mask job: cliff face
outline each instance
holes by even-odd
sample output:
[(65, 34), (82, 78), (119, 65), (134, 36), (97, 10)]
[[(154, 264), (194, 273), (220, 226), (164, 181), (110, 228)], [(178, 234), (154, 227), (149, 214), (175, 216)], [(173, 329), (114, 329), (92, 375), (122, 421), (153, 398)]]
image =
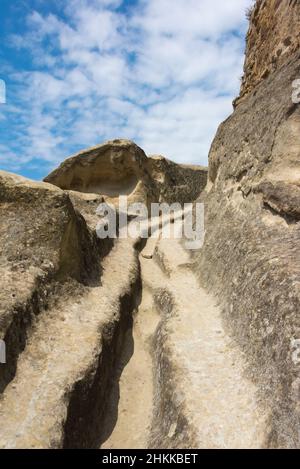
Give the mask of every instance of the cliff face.
[(249, 372), (254, 382), (259, 383), (262, 400), (271, 411), (268, 434), (265, 443), (266, 447), (300, 447), (300, 387), (297, 342), (300, 338), (300, 257), (299, 253), (300, 233), (299, 213), (300, 193), (300, 107), (292, 102), (292, 81), (300, 77), (299, 24), (300, 1), (257, 1), (252, 14), (247, 41), (245, 72), (239, 104), (234, 112), (219, 128), (211, 148), (209, 158), (209, 180), (206, 192), (206, 237), (204, 246), (196, 261), (197, 270), (203, 282), (217, 294), (223, 306), (224, 318), (231, 333), (239, 342), (249, 360)]
[(252, 9), (250, 20), (250, 25), (247, 37), (246, 57), (245, 62), (240, 95), (236, 102), (237, 105), (242, 98), (246, 96), (265, 78), (282, 66), (300, 47), (300, 4), (298, 0), (258, 0)]

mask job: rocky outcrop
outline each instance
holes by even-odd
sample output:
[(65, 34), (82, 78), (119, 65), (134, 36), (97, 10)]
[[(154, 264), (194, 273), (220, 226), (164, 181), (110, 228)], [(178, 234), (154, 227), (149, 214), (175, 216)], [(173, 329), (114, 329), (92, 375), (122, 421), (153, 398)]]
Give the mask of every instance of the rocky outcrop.
[[(0, 271), (1, 275), (0, 336), (6, 342), (7, 364), (0, 363), (0, 448), (196, 448), (300, 448), (300, 406), (300, 250), (300, 107), (292, 102), (292, 82), (300, 77), (299, 28), (299, 1), (258, 0), (252, 12), (248, 36), (244, 81), (236, 110), (219, 128), (210, 150), (208, 180), (205, 168), (176, 164), (160, 156), (149, 157), (131, 141), (115, 140), (84, 151), (68, 159), (40, 184), (0, 171)], [(102, 201), (117, 204), (120, 195), (127, 195), (130, 202), (189, 202), (197, 198), (205, 203), (205, 241), (201, 250), (192, 256), (178, 237), (164, 239), (162, 230), (165, 223), (182, 229), (182, 213), (173, 213), (171, 218), (160, 215), (150, 221), (159, 235), (146, 241), (140, 237), (100, 240), (96, 235), (97, 207)], [(131, 213), (129, 222), (133, 227), (136, 222)]]
[(1, 245), (1, 282), (0, 337), (6, 344), (6, 363), (0, 363), (0, 418), (2, 423), (0, 431), (0, 448), (27, 448), (96, 447), (100, 444), (103, 416), (110, 391), (111, 374), (123, 343), (123, 337), (132, 320), (132, 313), (139, 299), (140, 281), (138, 255), (138, 239), (126, 239), (114, 246), (112, 241), (99, 240), (94, 229), (96, 225), (95, 207), (102, 199), (100, 195), (68, 192), (48, 183), (37, 183), (15, 175), (0, 172)]
[(114, 201), (120, 195), (128, 195), (128, 202), (143, 202), (148, 205), (152, 202), (162, 201), (183, 203), (193, 201), (205, 186), (207, 179), (207, 171), (204, 167), (179, 165), (160, 156), (147, 158), (143, 150), (129, 140), (114, 140), (92, 148), (85, 150), (63, 162), (58, 168), (45, 178), (45, 181), (54, 184), (62, 189), (90, 193), (102, 194), (106, 200)]
[(234, 102), (237, 104), (246, 96), (254, 90), (258, 84), (283, 65), (300, 47), (300, 5), (298, 0), (258, 0), (251, 10), (249, 30), (247, 36), (246, 56), (242, 81), (240, 97)]
[(300, 424), (299, 401), (300, 397), (299, 364), (297, 357), (297, 341), (300, 337), (300, 263), (299, 250), (300, 232), (299, 217), (300, 159), (300, 107), (292, 103), (292, 81), (300, 77), (300, 52), (296, 50), (299, 39), (299, 1), (257, 1), (252, 14), (248, 37), (244, 84), (242, 90), (243, 98), (235, 111), (219, 128), (209, 154), (209, 178), (205, 196), (206, 210), (206, 234), (205, 243), (195, 262), (195, 267), (201, 279), (218, 297), (223, 307), (226, 324), (231, 333), (238, 341), (249, 361), (249, 374), (254, 382), (259, 385), (261, 398), (271, 410), (268, 434), (264, 443), (266, 447), (296, 448), (300, 446), (299, 433)]
[(148, 159), (148, 163), (149, 171), (158, 189), (160, 195), (159, 200), (163, 202), (171, 203), (176, 202), (182, 204), (186, 202), (192, 202), (196, 200), (200, 191), (202, 192), (207, 182), (207, 168), (195, 165), (191, 165), (177, 164), (159, 155), (151, 155)]
[(0, 296), (0, 338), (5, 340), (7, 353), (7, 364), (1, 366), (0, 387), (1, 391), (14, 376), (18, 357), (26, 345), (28, 331), (41, 311), (46, 309), (55, 291), (68, 279), (70, 283), (74, 282), (83, 287), (87, 284), (99, 281), (101, 268), (98, 262), (100, 241), (87, 227), (83, 218), (74, 208), (67, 194), (54, 186), (44, 183), (36, 183), (15, 175), (0, 172), (0, 208), (1, 216), (0, 231), (1, 235), (0, 250), (1, 291)]
[[(96, 234), (98, 218), (96, 210), (102, 201), (117, 203), (119, 195), (129, 195), (129, 201), (145, 202), (174, 201), (188, 202), (198, 195), (206, 184), (207, 172), (204, 168), (180, 166), (161, 157), (148, 158), (133, 142), (117, 140), (86, 151), (68, 160), (47, 178), (48, 182), (35, 182), (4, 172), (0, 172), (1, 250), (0, 266), (1, 280), (0, 339), (5, 341), (7, 354), (5, 363), (0, 363), (0, 418), (2, 423), (0, 431), (0, 448), (96, 448), (110, 444), (110, 434), (118, 421), (113, 420), (118, 413), (118, 400), (111, 400), (118, 391), (124, 354), (130, 358), (131, 347), (127, 350), (127, 338), (131, 335), (142, 292), (142, 283), (139, 253), (145, 243), (139, 237), (120, 239), (99, 239)], [(121, 440), (127, 439), (129, 422), (145, 422), (144, 413), (148, 408), (148, 428), (153, 415), (152, 368), (154, 361), (149, 347), (160, 319), (153, 306), (151, 314), (156, 318), (146, 343), (141, 342), (139, 356), (132, 361), (141, 369), (141, 357), (146, 356), (145, 367), (148, 381), (145, 389), (135, 370), (129, 380), (134, 389), (140, 388), (143, 405), (139, 407), (141, 414), (137, 412), (136, 395), (130, 392), (130, 401), (136, 415), (133, 420), (129, 417), (121, 426)], [(145, 446), (150, 442), (149, 428), (140, 432)], [(153, 225), (160, 227), (160, 218)]]

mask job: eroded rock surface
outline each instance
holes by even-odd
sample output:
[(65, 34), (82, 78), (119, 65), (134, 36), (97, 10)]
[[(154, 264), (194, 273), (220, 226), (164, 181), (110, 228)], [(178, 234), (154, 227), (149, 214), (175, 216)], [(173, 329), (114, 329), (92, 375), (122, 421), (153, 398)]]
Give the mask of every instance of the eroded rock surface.
[[(253, 70), (254, 76), (246, 75), (251, 91), (239, 104), (233, 115), (221, 125), (213, 142), (209, 157), (209, 179), (205, 197), (206, 207), (206, 239), (202, 250), (196, 261), (196, 269), (203, 282), (217, 295), (223, 307), (227, 326), (244, 350), (250, 364), (249, 369), (267, 405), (271, 409), (270, 430), (266, 444), (269, 447), (299, 447), (300, 414), (299, 409), (300, 383), (295, 341), (300, 338), (300, 263), (299, 248), (300, 236), (299, 213), (300, 163), (300, 107), (292, 102), (292, 82), (300, 77), (300, 55), (298, 50), (291, 55), (299, 38), (299, 1), (258, 1), (252, 15), (247, 46), (246, 69), (256, 60)], [(263, 63), (269, 71), (262, 81)], [(282, 43), (289, 35), (290, 41), (286, 43), (286, 55)], [(270, 59), (274, 53), (277, 59), (272, 67)], [(275, 54), (281, 48), (281, 54)]]
[[(68, 160), (48, 178), (53, 183), (45, 182), (37, 183), (18, 176), (0, 172), (1, 246), (1, 339), (5, 340), (7, 353), (6, 364), (1, 363), (0, 436), (0, 448), (70, 448), (109, 447), (109, 433), (115, 425), (125, 447), (128, 434), (128, 419), (137, 423), (140, 418), (135, 402), (134, 393), (138, 386), (141, 393), (140, 410), (145, 413), (144, 403), (148, 410), (147, 427), (141, 427), (141, 437), (136, 441), (130, 439), (132, 446), (147, 446), (153, 413), (154, 382), (151, 342), (160, 318), (151, 303), (136, 320), (133, 315), (139, 305), (142, 288), (141, 269), (138, 254), (145, 241), (135, 238), (100, 240), (96, 234), (98, 205), (106, 200), (117, 204), (119, 195), (129, 195), (130, 202), (191, 201), (198, 195), (206, 184), (207, 170), (199, 167), (181, 166), (160, 157), (147, 158), (142, 150), (130, 141), (113, 141)], [(122, 393), (121, 410), (124, 396), (129, 405), (125, 421), (118, 417), (118, 400), (111, 402), (120, 385)], [(132, 358), (127, 343), (133, 333), (136, 343), (136, 353), (123, 377), (122, 357)], [(146, 391), (139, 375), (143, 373), (143, 367), (147, 368), (145, 375)], [(140, 332), (132, 331), (140, 320)], [(149, 322), (148, 314), (156, 318), (153, 323)], [(153, 222), (159, 228), (160, 218)], [(130, 409), (137, 414), (131, 419)], [(144, 323), (150, 328), (147, 336)]]
[(246, 56), (240, 96), (236, 103), (237, 104), (268, 76), (282, 66), (300, 47), (300, 5), (298, 0), (258, 0), (253, 6), (250, 18), (250, 26), (247, 37), (247, 41)]
[(113, 140), (92, 148), (85, 150), (63, 162), (60, 167), (46, 177), (45, 181), (54, 184), (63, 189), (89, 193), (101, 194), (108, 200), (114, 200), (120, 195), (127, 195), (130, 202), (143, 202), (149, 205), (152, 202), (164, 201), (169, 202), (191, 202), (196, 198), (206, 185), (207, 177), (207, 171), (205, 167), (196, 166), (180, 165), (172, 162), (161, 156), (147, 157), (142, 149), (129, 140)]
[[(300, 77), (299, 28), (299, 1), (258, 0), (252, 12), (248, 37), (244, 82), (236, 110), (219, 128), (209, 155), (209, 176), (204, 168), (176, 164), (160, 156), (147, 157), (141, 148), (126, 140), (115, 140), (84, 151), (68, 159), (40, 184), (0, 171), (0, 270), (1, 278), (0, 309), (0, 338), (6, 341), (7, 364), (0, 364), (0, 448), (241, 448), (300, 448), (300, 380), (299, 376), (300, 306), (300, 107), (292, 102), (292, 82)], [(127, 195), (130, 202), (189, 202), (198, 198), (206, 204), (205, 243), (201, 251), (191, 256), (179, 239), (163, 239), (161, 230), (166, 220), (161, 216), (151, 221), (160, 235), (146, 240), (135, 238), (101, 240), (96, 236), (97, 206), (103, 201), (117, 204), (120, 195)], [(175, 213), (169, 223), (175, 227), (182, 222), (181, 213)]]
[(18, 356), (25, 346), (27, 338), (27, 331), (41, 311), (47, 309), (50, 299), (56, 290), (60, 290), (64, 282), (75, 282), (83, 287), (87, 284), (99, 281), (101, 268), (98, 262), (100, 241), (88, 228), (82, 216), (75, 211), (68, 195), (58, 188), (50, 184), (33, 182), (18, 176), (0, 172), (0, 208), (1, 216), (0, 231), (1, 235), (0, 246), (0, 260), (1, 281), (0, 304), (0, 338), (6, 341), (7, 357), (7, 364), (1, 365), (0, 386), (2, 391), (15, 372)]

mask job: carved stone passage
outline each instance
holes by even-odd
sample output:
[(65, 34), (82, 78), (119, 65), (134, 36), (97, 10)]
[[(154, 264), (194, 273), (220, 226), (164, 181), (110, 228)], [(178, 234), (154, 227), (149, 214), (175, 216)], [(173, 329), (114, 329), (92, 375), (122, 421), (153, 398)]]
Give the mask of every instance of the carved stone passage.
[[(219, 128), (209, 153), (209, 168), (177, 164), (159, 155), (148, 156), (133, 141), (114, 140), (86, 150), (66, 160), (41, 183), (0, 171), (0, 448), (300, 448), (300, 106), (293, 97), (293, 82), (300, 79), (299, 22), (300, 1), (287, 0), (257, 0), (250, 16), (243, 84), (235, 111)], [(158, 235), (147, 240), (139, 235), (127, 237), (118, 236), (101, 240), (97, 235), (97, 208), (103, 201), (115, 208), (123, 195), (128, 196), (128, 202), (142, 202), (148, 207), (152, 202), (183, 203), (197, 200), (205, 205), (205, 243), (195, 252), (186, 249), (185, 239), (163, 236), (165, 219), (161, 213), (148, 221), (147, 230), (154, 227)], [(175, 229), (182, 228), (182, 213), (175, 212), (169, 222)], [(137, 221), (131, 212), (129, 224), (134, 228)]]

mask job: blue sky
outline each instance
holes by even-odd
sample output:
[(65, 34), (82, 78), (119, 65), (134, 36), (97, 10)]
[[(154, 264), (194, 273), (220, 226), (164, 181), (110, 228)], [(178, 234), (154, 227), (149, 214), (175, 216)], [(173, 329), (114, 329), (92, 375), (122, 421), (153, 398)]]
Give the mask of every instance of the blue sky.
[(231, 102), (238, 92), (242, 69), (246, 28), (245, 10), (252, 4), (251, 0), (5, 0), (0, 0), (0, 11), (2, 22), (0, 33), (0, 78), (6, 82), (6, 104), (0, 104), (0, 168), (36, 179), (42, 178), (63, 159), (81, 149), (114, 138), (131, 138), (148, 154), (160, 154), (179, 162), (206, 164), (210, 144), (218, 125), (232, 110)]

